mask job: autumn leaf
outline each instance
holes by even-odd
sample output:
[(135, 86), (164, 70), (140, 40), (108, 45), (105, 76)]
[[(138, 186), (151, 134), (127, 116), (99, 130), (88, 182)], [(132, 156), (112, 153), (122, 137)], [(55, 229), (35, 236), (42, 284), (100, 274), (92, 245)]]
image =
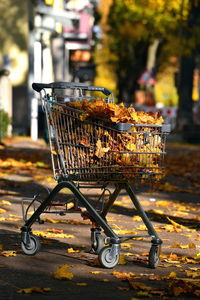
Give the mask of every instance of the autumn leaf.
[(142, 221), (142, 218), (139, 216), (135, 216), (131, 218), (133, 219), (131, 220), (136, 221)]
[(135, 276), (135, 273), (129, 272), (130, 273), (121, 272), (113, 271), (112, 274), (113, 276), (119, 279), (129, 279)]
[(129, 281), (129, 287), (130, 285), (131, 289), (136, 290), (147, 290), (149, 291), (153, 289), (152, 287), (148, 286), (141, 282), (131, 281), (129, 279), (128, 283)]
[(92, 271), (89, 273), (94, 274), (96, 275), (97, 274), (103, 273), (100, 271)]
[(87, 286), (89, 284), (87, 283), (76, 283), (76, 285), (81, 286)]
[(53, 277), (56, 279), (60, 279), (58, 280), (64, 279), (69, 280), (73, 279), (74, 275), (70, 272), (69, 271), (69, 265), (65, 264), (60, 266), (59, 266), (57, 270), (53, 273)]
[(68, 248), (67, 251), (69, 253), (79, 253), (81, 251), (79, 250), (75, 250), (72, 248)]
[(118, 263), (119, 265), (123, 265), (127, 263), (125, 259), (124, 255), (120, 255), (119, 262)]
[(0, 208), (0, 215), (1, 213), (5, 213), (8, 212), (4, 209)]
[(110, 149), (110, 147), (103, 147), (100, 139), (98, 139), (96, 143), (96, 150), (95, 154), (98, 158), (102, 158), (106, 152), (107, 153)]
[(155, 205), (161, 207), (172, 207), (173, 205), (171, 201), (167, 201), (159, 200), (161, 201), (156, 201)]
[(147, 211), (148, 213), (152, 213), (161, 215), (165, 214), (164, 211), (156, 209), (152, 209)]
[(75, 238), (75, 236), (70, 234), (60, 233), (47, 232), (37, 231), (33, 231), (33, 235), (34, 234), (41, 237), (50, 238)]
[(11, 256), (15, 256), (18, 254), (16, 253), (18, 252), (14, 251), (7, 250), (5, 251), (0, 252), (0, 256), (8, 257)]
[(35, 293), (39, 293), (43, 294), (44, 292), (48, 292), (52, 290), (51, 288), (36, 287), (32, 287), (30, 288), (26, 288), (17, 290), (17, 293), (22, 294), (28, 294)]
[(0, 206), (9, 205), (10, 207), (11, 203), (11, 202), (6, 200), (0, 200)]
[(171, 273), (167, 276), (165, 277), (168, 279), (172, 279), (177, 278), (177, 274), (174, 272), (169, 272)]
[(187, 277), (198, 278), (200, 277), (200, 272), (194, 272), (187, 270), (185, 270), (185, 273)]
[(183, 228), (187, 228), (186, 227), (180, 224), (179, 224), (172, 220), (168, 217), (167, 216), (168, 221), (173, 225), (178, 228), (185, 229)]
[(193, 243), (191, 243), (186, 245), (182, 245), (179, 243), (175, 243), (177, 244), (173, 244), (169, 247), (175, 248), (188, 249), (196, 248), (196, 245)]

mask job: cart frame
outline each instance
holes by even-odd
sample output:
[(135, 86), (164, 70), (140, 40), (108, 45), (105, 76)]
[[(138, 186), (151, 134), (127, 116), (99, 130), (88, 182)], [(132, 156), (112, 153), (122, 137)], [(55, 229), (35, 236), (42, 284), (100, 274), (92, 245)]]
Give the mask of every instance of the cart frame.
[[(124, 240), (141, 237), (147, 237), (151, 239), (151, 247), (149, 253), (149, 267), (154, 268), (158, 266), (162, 241), (159, 237), (135, 194), (131, 184), (126, 177), (120, 180), (118, 175), (116, 178), (108, 180), (110, 175), (114, 174), (113, 167), (110, 168), (106, 165), (103, 170), (108, 170), (108, 176), (104, 177), (95, 177), (92, 181), (90, 175), (88, 178), (88, 173), (78, 174), (69, 174), (66, 170), (66, 162), (63, 157), (60, 145), (65, 144), (58, 141), (58, 138), (52, 130), (56, 126), (48, 121), (48, 126), (54, 176), (58, 183), (55, 187), (44, 200), (40, 202), (39, 206), (27, 221), (25, 218), (25, 223), (21, 230), (22, 244), (21, 242), (22, 249), (26, 255), (35, 255), (40, 249), (40, 243), (38, 237), (32, 234), (31, 226), (37, 221), (41, 221), (40, 216), (53, 203), (54, 199), (61, 190), (66, 188), (70, 190), (77, 200), (78, 204), (86, 209), (88, 214), (94, 225), (91, 229), (91, 241), (93, 252), (98, 254), (99, 260), (102, 266), (108, 268), (112, 268), (116, 266), (119, 260), (120, 248), (120, 243)], [(107, 215), (121, 191), (124, 189), (129, 196), (138, 214), (141, 218), (147, 229), (149, 235), (117, 235), (108, 224), (106, 220)], [(109, 195), (109, 199), (101, 212), (99, 212), (91, 205), (86, 197), (80, 190), (81, 182), (90, 182), (90, 188), (101, 186), (105, 189), (111, 181), (115, 188)], [(101, 91), (107, 98), (107, 102), (112, 101), (109, 96), (113, 97), (111, 92), (107, 88), (89, 86), (79, 83), (56, 82), (48, 84), (33, 83), (33, 89), (40, 93), (46, 89), (51, 89), (53, 93), (57, 89), (66, 89), (79, 90), (82, 98), (82, 91)], [(45, 91), (45, 102), (42, 97), (43, 106), (48, 120), (49, 116), (49, 111), (47, 106), (52, 100), (48, 97)], [(156, 125), (160, 129), (160, 133), (165, 138), (170, 130), (169, 126)], [(52, 153), (55, 149), (54, 145), (57, 145), (57, 152), (55, 156)], [(106, 238), (102, 238), (101, 229), (105, 232)], [(124, 129), (127, 131), (127, 124)], [(104, 244), (109, 244), (109, 246), (104, 246)], [(93, 176), (98, 173), (92, 173)], [(121, 133), (125, 130), (122, 128)], [(165, 152), (161, 153), (162, 157)], [(153, 125), (149, 127), (157, 127)], [(53, 106), (51, 105), (50, 111)], [(129, 170), (127, 174), (131, 172)]]

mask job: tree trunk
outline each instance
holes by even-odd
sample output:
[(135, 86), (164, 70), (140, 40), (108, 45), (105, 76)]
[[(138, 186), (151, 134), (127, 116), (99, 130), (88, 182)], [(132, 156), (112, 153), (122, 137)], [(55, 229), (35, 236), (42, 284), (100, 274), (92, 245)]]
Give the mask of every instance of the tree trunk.
[(179, 93), (179, 106), (177, 122), (177, 128), (176, 128), (178, 132), (182, 132), (183, 131), (185, 126), (192, 125), (193, 121), (193, 115), (192, 111), (193, 105), (192, 95), (193, 83), (193, 74), (195, 65), (194, 56), (188, 57), (185, 56), (181, 58), (180, 68), (179, 79), (178, 91)]

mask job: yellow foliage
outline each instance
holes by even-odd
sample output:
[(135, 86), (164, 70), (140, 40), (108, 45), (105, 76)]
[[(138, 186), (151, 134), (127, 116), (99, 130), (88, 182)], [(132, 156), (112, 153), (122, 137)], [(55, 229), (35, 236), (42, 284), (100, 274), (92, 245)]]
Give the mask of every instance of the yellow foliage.
[(17, 290), (17, 293), (22, 294), (28, 294), (35, 293), (39, 293), (43, 294), (44, 292), (48, 292), (52, 290), (51, 288), (36, 287), (36, 286), (34, 287), (21, 289)]
[(58, 280), (64, 279), (69, 280), (73, 279), (74, 275), (70, 272), (69, 272), (68, 268), (69, 270), (69, 265), (65, 264), (60, 266), (59, 266), (57, 270), (53, 273), (53, 277), (56, 279), (60, 279)]

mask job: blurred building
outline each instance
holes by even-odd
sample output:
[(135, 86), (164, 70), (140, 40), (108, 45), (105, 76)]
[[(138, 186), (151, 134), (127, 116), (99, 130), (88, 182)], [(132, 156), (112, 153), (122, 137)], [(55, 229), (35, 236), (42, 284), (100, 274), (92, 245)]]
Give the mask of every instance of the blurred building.
[(95, 74), (95, 68), (93, 62), (92, 51), (94, 43), (93, 41), (94, 11), (99, 2), (94, 0), (7, 0), (0, 4), (1, 21), (5, 24), (0, 37), (0, 41), (2, 46), (0, 52), (0, 62), (2, 65), (2, 58), (5, 54), (10, 56), (11, 60), (11, 65), (9, 78), (13, 87), (13, 134), (28, 135), (32, 132), (35, 138), (37, 138), (38, 129), (43, 130), (43, 121), (40, 120), (41, 116), (39, 106), (39, 123), (38, 120), (38, 95), (35, 94), (31, 87), (32, 82), (71, 81), (92, 82)]

